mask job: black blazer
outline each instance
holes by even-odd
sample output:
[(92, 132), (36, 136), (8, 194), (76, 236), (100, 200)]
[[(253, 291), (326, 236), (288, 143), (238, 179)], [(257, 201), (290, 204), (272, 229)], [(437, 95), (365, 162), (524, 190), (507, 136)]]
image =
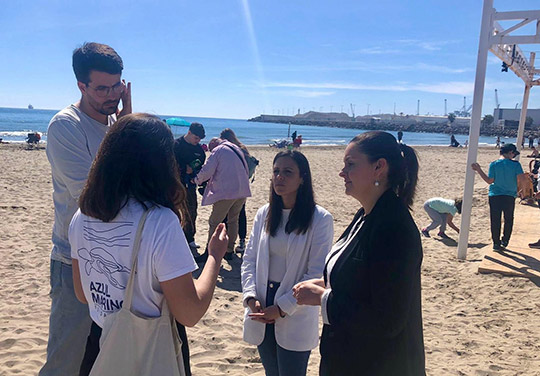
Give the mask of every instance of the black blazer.
[[(335, 263), (330, 276), (332, 290), (327, 299), (327, 312), (330, 325), (324, 324), (320, 347), (321, 355), (321, 375), (412, 376), (425, 375), (425, 364), (421, 306), (421, 277), (422, 247), (419, 232), (408, 209), (391, 189), (381, 196), (370, 214), (365, 217), (362, 228)], [(346, 237), (357, 220), (365, 214), (362, 208), (340, 238)], [(327, 271), (325, 266), (324, 277), (327, 282)]]

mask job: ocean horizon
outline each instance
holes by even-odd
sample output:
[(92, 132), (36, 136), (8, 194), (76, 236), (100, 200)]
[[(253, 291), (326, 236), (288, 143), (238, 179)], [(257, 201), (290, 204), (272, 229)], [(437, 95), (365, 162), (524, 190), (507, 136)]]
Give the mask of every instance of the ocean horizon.
[[(243, 119), (234, 119), (199, 117), (176, 115), (164, 115), (154, 114), (163, 119), (174, 117), (180, 117), (189, 122), (198, 122), (204, 125), (206, 132), (206, 137), (202, 142), (206, 142), (213, 137), (217, 137), (224, 128), (230, 128), (234, 130), (241, 142), (247, 145), (269, 145), (275, 141), (288, 138), (289, 124), (249, 122)], [(51, 119), (59, 110), (52, 110), (17, 108), (0, 108), (0, 137), (3, 141), (19, 143), (24, 142), (29, 132), (39, 132), (42, 136), (42, 140), (46, 141), (48, 124)], [(290, 134), (296, 131), (298, 135), (302, 135), (303, 145), (312, 146), (346, 145), (355, 136), (368, 130), (300, 125), (290, 125)], [(442, 146), (449, 145), (450, 135), (438, 133), (427, 133), (403, 132), (403, 141), (410, 145), (425, 145)], [(495, 145), (495, 137), (480, 136), (479, 145)], [(171, 129), (176, 138), (187, 132), (187, 127), (172, 126)], [(456, 139), (462, 144), (468, 139), (468, 135), (455, 135)], [(502, 138), (506, 142), (515, 142), (515, 138)], [(394, 135), (398, 132), (388, 132)]]

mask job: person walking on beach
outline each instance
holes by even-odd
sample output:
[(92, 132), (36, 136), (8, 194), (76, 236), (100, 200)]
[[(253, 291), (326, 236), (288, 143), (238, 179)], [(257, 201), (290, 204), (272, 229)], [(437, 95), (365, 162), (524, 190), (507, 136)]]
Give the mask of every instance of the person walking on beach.
[[(476, 171), (489, 186), (490, 225), (494, 251), (499, 251), (507, 247), (512, 233), (514, 216), (515, 200), (517, 196), (517, 175), (524, 173), (521, 164), (513, 159), (520, 154), (514, 144), (506, 144), (500, 148), (500, 158), (489, 165), (488, 175), (486, 175), (478, 163), (473, 163), (471, 168)], [(504, 214), (504, 227), (502, 239), (500, 238), (501, 230), (501, 214)]]
[(300, 281), (322, 277), (325, 259), (333, 240), (333, 219), (330, 213), (323, 208), (315, 204), (310, 167), (307, 158), (298, 151), (283, 151), (276, 155), (273, 162), (273, 171), (270, 187), (270, 202), (259, 209), (255, 217), (252, 232), (245, 252), (241, 270), (244, 310), (244, 340), (251, 344), (256, 345), (267, 376), (305, 376), (311, 350), (317, 346), (319, 334), (318, 325), (319, 307), (299, 306), (293, 296), (292, 287)]
[(401, 130), (397, 132), (397, 137), (398, 143), (402, 143), (403, 136), (403, 132)]
[[(68, 231), (69, 224), (78, 207), (78, 199), (86, 182), (89, 170), (105, 135), (118, 117), (131, 113), (131, 83), (122, 80), (123, 61), (114, 49), (107, 45), (96, 43), (86, 43), (74, 51), (72, 58), (73, 68), (81, 95), (80, 100), (57, 113), (48, 125), (46, 153), (51, 166), (53, 190), (53, 199), (55, 216), (52, 237), (53, 246), (51, 255), (50, 276), (51, 289), (50, 296), (52, 300), (49, 327), (49, 336), (47, 348), (47, 359), (39, 374), (40, 376), (55, 375), (74, 375), (78, 374), (91, 322), (87, 307), (77, 300), (73, 289), (72, 278), (72, 263)], [(123, 110), (118, 113), (118, 107), (121, 100)]]
[(187, 197), (186, 201), (189, 215), (189, 219), (184, 227), (184, 232), (191, 249), (195, 252), (199, 247), (195, 241), (197, 211), (198, 207), (197, 196), (197, 185), (190, 180), (195, 177), (202, 167), (206, 159), (206, 154), (200, 143), (201, 140), (205, 138), (205, 130), (202, 124), (194, 122), (190, 125), (188, 133), (176, 139), (174, 148), (176, 160), (180, 171), (180, 179), (187, 192)]
[[(166, 300), (168, 309), (179, 323), (186, 326), (194, 326), (206, 312), (211, 301), (222, 258), (226, 250), (228, 241), (224, 225), (218, 226), (209, 243), (209, 258), (198, 280), (194, 281), (191, 274), (197, 267), (181, 227), (187, 216), (186, 191), (180, 182), (174, 155), (174, 138), (169, 128), (157, 117), (146, 114), (133, 114), (124, 117), (114, 124), (104, 139), (80, 197), (80, 209), (73, 217), (69, 230), (75, 292), (80, 302), (89, 304), (86, 308), (92, 319), (92, 329), (86, 345), (86, 350), (79, 375), (88, 375), (98, 357), (111, 357), (107, 352), (100, 353), (100, 342), (103, 327), (114, 318), (113, 313), (120, 311), (126, 297), (126, 289), (131, 272), (134, 248), (139, 245), (134, 281), (131, 310), (140, 317), (160, 317)], [(144, 215), (145, 220), (140, 235), (140, 243), (135, 244), (137, 231)], [(185, 373), (189, 375), (189, 356), (184, 353), (183, 360)], [(96, 369), (92, 373), (98, 375), (107, 370)], [(126, 354), (134, 358), (142, 354)]]
[(360, 202), (362, 207), (327, 256), (323, 279), (308, 280), (295, 285), (293, 291), (299, 305), (321, 305), (324, 325), (320, 345), (321, 358), (320, 376), (385, 376), (389, 375), (412, 376), (425, 376), (425, 362), (421, 302), (421, 278), (422, 246), (419, 231), (410, 213), (418, 177), (418, 162), (415, 151), (411, 148), (398, 142), (390, 133), (378, 131), (371, 131), (356, 136), (346, 148), (343, 168), (340, 173), (345, 182), (345, 192)]
[[(227, 232), (229, 236), (228, 250), (225, 256), (225, 260), (232, 260), (234, 252), (234, 247), (238, 233), (238, 226), (239, 216), (247, 197), (251, 197), (248, 175), (248, 166), (241, 149), (231, 142), (214, 137), (209, 143), (209, 149), (211, 153), (206, 162), (193, 181), (196, 185), (208, 181), (202, 200), (201, 206), (212, 205), (212, 210), (209, 219), (208, 243), (217, 226), (227, 217)], [(195, 258), (198, 263), (205, 262), (208, 256), (208, 248), (203, 253)]]
[(445, 232), (447, 224), (459, 234), (459, 229), (453, 222), (453, 217), (457, 214), (455, 213), (461, 214), (462, 200), (458, 199), (453, 200), (436, 197), (428, 200), (424, 203), (424, 209), (432, 220), (431, 224), (421, 230), (422, 234), (426, 237), (430, 237), (429, 231), (430, 231), (440, 226), (438, 236), (444, 239), (450, 239)]
[[(228, 141), (234, 144), (240, 148), (243, 154), (245, 159), (248, 166), (249, 173), (247, 178), (251, 179), (259, 162), (259, 161), (250, 154), (247, 148), (237, 137), (234, 131), (229, 128), (225, 128), (220, 134), (220, 138)], [(239, 217), (238, 232), (239, 240), (239, 244), (235, 251), (244, 252), (246, 244), (247, 230), (246, 203), (244, 203), (240, 212)], [(226, 218), (224, 221), (228, 220)]]

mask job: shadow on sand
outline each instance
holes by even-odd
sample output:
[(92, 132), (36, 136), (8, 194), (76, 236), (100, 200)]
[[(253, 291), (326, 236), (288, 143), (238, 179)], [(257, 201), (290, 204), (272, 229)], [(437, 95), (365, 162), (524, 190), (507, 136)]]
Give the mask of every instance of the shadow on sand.
[[(447, 238), (433, 237), (432, 239), (436, 241), (440, 242), (447, 246), (452, 247), (456, 247), (458, 246), (458, 242), (452, 238)], [(479, 249), (484, 247), (488, 245), (487, 243), (469, 243), (467, 248), (477, 248)]]

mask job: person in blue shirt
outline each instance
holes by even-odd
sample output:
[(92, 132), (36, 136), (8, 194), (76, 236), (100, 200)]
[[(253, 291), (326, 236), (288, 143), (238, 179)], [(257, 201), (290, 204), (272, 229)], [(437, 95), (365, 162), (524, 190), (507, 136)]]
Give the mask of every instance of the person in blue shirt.
[[(499, 251), (507, 247), (512, 232), (514, 215), (515, 199), (517, 195), (517, 175), (524, 173), (521, 164), (513, 159), (520, 154), (515, 145), (511, 144), (506, 144), (500, 148), (500, 153), (501, 157), (497, 160), (490, 163), (487, 176), (478, 163), (473, 163), (471, 167), (479, 174), (486, 183), (490, 184), (489, 189), (490, 222), (493, 245), (493, 250)], [(500, 236), (501, 228), (501, 214), (504, 214), (504, 226), (502, 240)]]

